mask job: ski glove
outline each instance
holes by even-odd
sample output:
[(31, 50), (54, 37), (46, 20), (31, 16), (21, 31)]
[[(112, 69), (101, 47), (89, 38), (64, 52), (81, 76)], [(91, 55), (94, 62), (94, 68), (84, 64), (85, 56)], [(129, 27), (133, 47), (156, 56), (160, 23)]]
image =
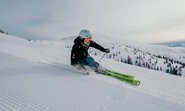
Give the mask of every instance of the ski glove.
[(110, 49), (106, 48), (104, 51), (104, 52), (109, 53), (110, 51)]

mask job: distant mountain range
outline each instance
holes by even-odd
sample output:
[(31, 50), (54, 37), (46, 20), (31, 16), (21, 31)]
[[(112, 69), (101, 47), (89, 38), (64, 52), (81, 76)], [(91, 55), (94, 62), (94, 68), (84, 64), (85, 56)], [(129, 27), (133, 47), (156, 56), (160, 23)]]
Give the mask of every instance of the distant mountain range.
[(160, 43), (156, 43), (159, 45), (166, 45), (170, 47), (185, 47), (185, 40), (181, 40), (183, 41), (176, 41), (170, 42)]

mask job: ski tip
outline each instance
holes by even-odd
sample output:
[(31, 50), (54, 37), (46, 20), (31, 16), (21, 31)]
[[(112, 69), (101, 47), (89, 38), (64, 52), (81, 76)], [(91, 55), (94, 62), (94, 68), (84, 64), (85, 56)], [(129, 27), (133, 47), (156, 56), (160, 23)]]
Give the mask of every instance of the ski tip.
[(137, 81), (135, 85), (138, 86), (139, 86), (141, 82), (139, 81)]

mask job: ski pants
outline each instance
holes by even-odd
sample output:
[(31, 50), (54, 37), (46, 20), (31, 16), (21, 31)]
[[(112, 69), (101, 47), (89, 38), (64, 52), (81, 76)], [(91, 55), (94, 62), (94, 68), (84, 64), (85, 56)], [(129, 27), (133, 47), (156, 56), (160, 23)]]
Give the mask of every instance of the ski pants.
[(84, 58), (79, 61), (79, 63), (83, 65), (87, 65), (93, 69), (97, 70), (96, 69), (98, 68), (99, 64), (97, 62), (96, 63), (92, 57), (88, 56), (89, 57)]

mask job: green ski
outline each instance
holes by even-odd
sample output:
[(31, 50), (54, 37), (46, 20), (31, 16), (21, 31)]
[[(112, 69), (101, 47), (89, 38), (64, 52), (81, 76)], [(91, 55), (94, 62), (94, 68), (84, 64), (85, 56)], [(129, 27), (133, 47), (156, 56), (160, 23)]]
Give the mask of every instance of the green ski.
[(109, 70), (106, 70), (107, 73), (111, 73), (121, 76), (123, 78), (131, 80), (134, 80), (134, 76), (129, 75), (117, 72)]
[(106, 75), (114, 78), (127, 83), (131, 84), (135, 86), (139, 86), (140, 85), (140, 81), (139, 80), (135, 80), (134, 78), (135, 77), (127, 74), (123, 74), (121, 73), (108, 70), (107, 69), (104, 73), (104, 75)]

